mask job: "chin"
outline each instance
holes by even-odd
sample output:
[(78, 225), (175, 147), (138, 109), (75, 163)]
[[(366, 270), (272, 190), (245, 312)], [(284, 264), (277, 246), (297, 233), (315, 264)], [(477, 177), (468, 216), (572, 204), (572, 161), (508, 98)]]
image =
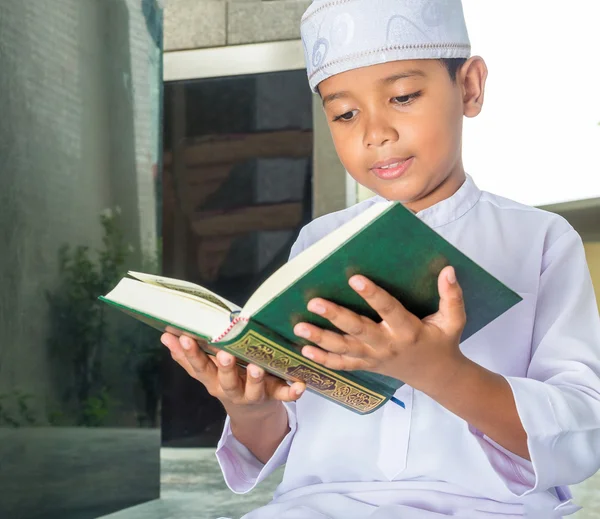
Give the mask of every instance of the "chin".
[(400, 202), (404, 204), (414, 203), (428, 197), (440, 189), (441, 185), (453, 175), (449, 174), (444, 175), (432, 174), (420, 174), (409, 170), (405, 175), (397, 179), (388, 181), (377, 178), (370, 178), (367, 187), (386, 199)]
[(404, 190), (386, 188), (380, 189), (373, 186), (365, 186), (372, 191), (377, 195), (390, 201), (394, 201), (404, 203), (411, 202), (412, 198), (409, 193)]
[(377, 179), (378, 180), (366, 186), (368, 188), (382, 197), (388, 200), (404, 203), (408, 203), (418, 198), (422, 190), (412, 182), (407, 182), (406, 179), (398, 179), (394, 181), (385, 181)]

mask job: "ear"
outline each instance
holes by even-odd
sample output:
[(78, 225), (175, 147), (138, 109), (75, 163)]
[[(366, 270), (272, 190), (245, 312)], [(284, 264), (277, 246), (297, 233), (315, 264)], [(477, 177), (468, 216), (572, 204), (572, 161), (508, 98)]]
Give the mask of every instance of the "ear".
[(462, 89), (463, 97), (464, 115), (471, 118), (477, 116), (481, 111), (483, 106), (486, 82), (488, 74), (487, 66), (484, 60), (478, 56), (473, 56), (464, 64), (459, 73)]

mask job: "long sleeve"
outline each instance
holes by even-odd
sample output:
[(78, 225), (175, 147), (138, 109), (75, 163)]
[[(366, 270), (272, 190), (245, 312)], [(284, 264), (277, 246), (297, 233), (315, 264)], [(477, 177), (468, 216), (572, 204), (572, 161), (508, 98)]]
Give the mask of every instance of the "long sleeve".
[(543, 257), (532, 338), (531, 362), (526, 377), (506, 377), (512, 389), (518, 412), (527, 435), (531, 462), (518, 457), (480, 434), (480, 444), (494, 468), (514, 495), (519, 496), (578, 483), (593, 475), (600, 467), (600, 318), (583, 246), (579, 235), (571, 229), (560, 237), (546, 252)]
[(291, 444), (297, 427), (296, 420), (295, 403), (284, 403), (288, 416), (289, 431), (266, 464), (261, 463), (248, 449), (233, 436), (230, 426), (230, 418), (227, 416), (223, 432), (215, 453), (227, 485), (235, 494), (244, 494), (250, 492), (261, 482), (286, 462)]

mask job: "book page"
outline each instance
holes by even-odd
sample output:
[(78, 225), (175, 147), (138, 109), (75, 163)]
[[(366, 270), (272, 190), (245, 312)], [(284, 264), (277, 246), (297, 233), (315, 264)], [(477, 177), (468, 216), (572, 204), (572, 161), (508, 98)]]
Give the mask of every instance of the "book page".
[(182, 328), (207, 338), (219, 337), (231, 324), (231, 311), (222, 308), (195, 297), (191, 297), (158, 285), (141, 282), (130, 278), (124, 278), (119, 283), (105, 298), (120, 306), (125, 310), (130, 309), (160, 320), (177, 328)]
[(261, 285), (244, 306), (240, 316), (249, 318), (263, 308), (266, 304), (301, 278), (322, 260), (331, 254), (370, 223), (392, 207), (396, 202), (384, 202), (374, 204), (365, 211), (354, 218), (303, 251), (290, 261), (284, 265), (273, 274)]
[(240, 307), (224, 298), (205, 288), (193, 283), (166, 277), (130, 271), (127, 274), (145, 283), (159, 286), (180, 292), (209, 302), (232, 313), (237, 313), (241, 311)]

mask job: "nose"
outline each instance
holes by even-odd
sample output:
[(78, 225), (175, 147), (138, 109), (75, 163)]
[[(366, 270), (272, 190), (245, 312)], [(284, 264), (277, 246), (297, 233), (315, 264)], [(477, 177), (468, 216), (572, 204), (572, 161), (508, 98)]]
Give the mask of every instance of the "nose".
[(399, 135), (397, 131), (391, 123), (381, 114), (373, 114), (369, 116), (366, 125), (364, 135), (364, 145), (367, 147), (379, 147), (389, 143), (397, 142)]

